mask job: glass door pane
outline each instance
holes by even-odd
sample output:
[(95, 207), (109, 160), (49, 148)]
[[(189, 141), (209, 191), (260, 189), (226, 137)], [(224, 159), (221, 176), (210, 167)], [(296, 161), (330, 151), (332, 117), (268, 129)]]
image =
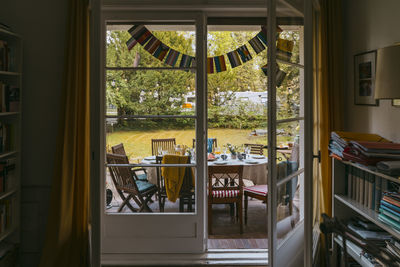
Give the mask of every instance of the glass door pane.
[[(204, 91), (203, 72), (203, 58), (201, 38), (204, 21), (197, 13), (177, 13), (175, 18), (182, 17), (182, 21), (177, 20), (152, 23), (153, 16), (144, 12), (130, 14), (129, 19), (138, 18), (129, 23), (114, 21), (119, 16), (114, 14), (104, 30), (105, 53), (104, 72), (104, 134), (103, 191), (104, 199), (102, 215), (102, 253), (110, 255), (117, 253), (148, 253), (199, 252), (204, 249), (203, 236), (203, 199), (198, 196), (204, 193), (202, 187), (204, 172), (201, 167), (204, 161), (202, 156), (196, 156), (196, 152), (201, 153), (204, 137), (202, 131), (203, 111), (201, 107), (204, 100), (198, 91)], [(124, 14), (119, 19), (127, 21)]]

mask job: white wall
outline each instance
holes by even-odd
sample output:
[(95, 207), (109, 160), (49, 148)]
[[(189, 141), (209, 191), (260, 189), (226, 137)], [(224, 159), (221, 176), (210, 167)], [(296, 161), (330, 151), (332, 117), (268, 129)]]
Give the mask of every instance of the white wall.
[(379, 106), (366, 106), (354, 105), (354, 55), (359, 53), (384, 47), (400, 41), (400, 17), (399, 13), (400, 9), (400, 0), (343, 0), (344, 16), (344, 41), (346, 81), (345, 94), (346, 98), (345, 107), (345, 129), (352, 131), (375, 133), (394, 141), (400, 142), (400, 108), (393, 107), (390, 100), (379, 100)]
[(24, 63), (23, 70), (22, 110), (23, 114), (22, 129), (22, 194), (21, 217), (21, 266), (38, 266), (44, 238), (53, 172), (53, 168), (59, 116), (59, 106), (62, 82), (62, 77), (64, 57), (64, 45), (66, 26), (67, 0), (58, 1), (46, 0), (37, 1), (25, 0), (14, 0), (12, 1), (2, 1), (0, 11), (0, 21), (12, 27), (15, 32), (22, 35), (24, 44), (23, 53), (23, 59)]

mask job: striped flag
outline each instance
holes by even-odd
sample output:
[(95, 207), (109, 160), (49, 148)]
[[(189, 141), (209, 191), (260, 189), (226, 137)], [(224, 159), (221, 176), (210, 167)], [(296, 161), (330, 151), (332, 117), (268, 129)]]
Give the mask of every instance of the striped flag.
[(131, 37), (126, 43), (127, 47), (129, 51), (137, 44), (137, 42), (134, 37)]
[(160, 41), (154, 36), (152, 36), (144, 48), (147, 51), (151, 54), (153, 54), (158, 47), (161, 43), (161, 41)]
[(250, 40), (249, 39), (249, 43), (253, 49), (256, 53), (257, 54), (258, 54), (264, 50), (265, 48), (265, 47), (262, 42), (261, 42), (257, 36), (256, 36)]
[(293, 45), (294, 47), (294, 42), (289, 40), (281, 39), (279, 38), (277, 41), (277, 49), (276, 56), (277, 58), (282, 60), (289, 61), (292, 55)]
[(213, 58), (207, 58), (207, 73), (209, 74), (214, 73)]
[[(283, 81), (286, 76), (287, 73), (286, 73), (279, 69), (279, 65), (277, 63), (276, 70), (276, 85), (277, 87), (281, 86), (281, 85)], [(261, 67), (262, 70), (266, 76), (268, 75), (267, 72), (268, 64), (265, 65)]]
[(244, 45), (240, 47), (236, 50), (240, 56), (243, 63), (244, 63), (252, 59), (252, 57), (247, 47), (245, 46), (247, 45)]
[(143, 30), (144, 30), (145, 26), (143, 25), (133, 25), (128, 31), (132, 37), (133, 36), (137, 34), (137, 33)]
[(162, 43), (160, 43), (160, 44), (157, 48), (153, 55), (155, 57), (161, 61), (163, 60), (167, 53), (170, 48), (166, 45)]
[(142, 45), (143, 45), (153, 36), (150, 31), (149, 32), (146, 28), (146, 31), (141, 34), (138, 38), (134, 38)]
[(239, 57), (238, 53), (235, 49), (235, 51), (229, 52), (227, 54), (229, 60), (232, 67), (233, 68), (234, 68), (242, 64)]
[(266, 47), (267, 45), (267, 37), (266, 32), (262, 31), (261, 31), (256, 35), (257, 37), (257, 38), (265, 44)]
[(181, 60), (179, 66), (179, 67), (183, 67), (185, 68), (190, 67), (191, 64), (193, 59), (195, 58), (193, 57), (188, 55), (182, 54)]
[(166, 58), (165, 63), (171, 66), (172, 67), (174, 67), (177, 61), (180, 54), (179, 52), (174, 50), (175, 49), (170, 49)]
[(224, 55), (220, 55), (222, 56), (215, 56), (214, 58), (215, 68), (217, 73), (219, 72), (226, 71), (226, 65)]

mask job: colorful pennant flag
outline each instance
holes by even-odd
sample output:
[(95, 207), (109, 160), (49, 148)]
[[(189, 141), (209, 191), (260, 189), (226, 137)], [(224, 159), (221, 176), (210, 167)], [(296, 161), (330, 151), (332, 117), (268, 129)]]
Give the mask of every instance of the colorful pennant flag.
[(131, 37), (126, 43), (128, 50), (130, 51), (137, 43), (136, 39), (133, 37)]
[(213, 58), (207, 58), (207, 73), (210, 74), (214, 73), (214, 71)]
[(256, 53), (257, 54), (258, 54), (264, 50), (265, 48), (265, 47), (262, 42), (261, 42), (257, 36), (256, 36), (250, 40), (249, 39), (249, 43), (253, 49)]
[(145, 26), (143, 25), (133, 25), (128, 31), (132, 37), (133, 36), (137, 34), (137, 33), (145, 29)]
[(170, 48), (166, 45), (160, 42), (160, 44), (157, 48), (153, 55), (155, 57), (161, 61), (163, 60)]
[(144, 48), (147, 51), (151, 54), (153, 54), (157, 48), (158, 48), (161, 43), (161, 41), (160, 41), (154, 36), (152, 36)]
[(190, 67), (191, 64), (193, 59), (195, 58), (193, 57), (188, 55), (182, 54), (181, 60), (179, 66), (180, 67), (181, 67), (185, 68)]
[(240, 47), (236, 50), (240, 56), (243, 63), (244, 63), (252, 59), (252, 57), (247, 47), (245, 46), (247, 45), (244, 45)]
[(266, 32), (262, 31), (260, 31), (256, 36), (257, 38), (265, 44), (266, 47), (267, 45), (267, 37)]
[(165, 61), (166, 64), (172, 66), (170, 67), (174, 67), (177, 61), (180, 54), (181, 53), (173, 49), (169, 49), (171, 50), (169, 51)]
[[(286, 76), (286, 73), (279, 69), (279, 65), (277, 63), (276, 68), (276, 85), (277, 87), (281, 86), (281, 85), (283, 81)], [(268, 64), (265, 65), (261, 67), (263, 68), (261, 68), (265, 75), (268, 76), (267, 70), (268, 68)]]
[(224, 55), (220, 55), (222, 56), (216, 56), (212, 59), (214, 59), (215, 67), (217, 73), (224, 71), (226, 71), (226, 65)]
[(293, 45), (294, 47), (294, 42), (289, 40), (281, 39), (279, 38), (277, 41), (277, 51), (276, 56), (277, 58), (282, 60), (289, 61), (292, 55)]
[(137, 38), (134, 38), (142, 45), (143, 45), (153, 36), (150, 31), (149, 32), (146, 28), (146, 31), (141, 35)]
[(238, 53), (235, 49), (235, 51), (229, 52), (227, 54), (229, 60), (232, 67), (233, 68), (234, 68), (242, 64), (239, 57)]

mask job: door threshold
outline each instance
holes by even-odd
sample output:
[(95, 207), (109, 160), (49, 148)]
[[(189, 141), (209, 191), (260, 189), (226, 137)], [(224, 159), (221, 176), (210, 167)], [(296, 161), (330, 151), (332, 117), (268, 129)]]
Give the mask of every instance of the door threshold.
[(101, 266), (114, 266), (112, 267), (121, 266), (198, 266), (207, 265), (230, 266), (268, 266), (268, 249), (211, 249), (204, 253), (169, 253), (165, 254), (161, 253), (151, 254), (152, 253), (132, 254), (102, 254), (101, 261)]

